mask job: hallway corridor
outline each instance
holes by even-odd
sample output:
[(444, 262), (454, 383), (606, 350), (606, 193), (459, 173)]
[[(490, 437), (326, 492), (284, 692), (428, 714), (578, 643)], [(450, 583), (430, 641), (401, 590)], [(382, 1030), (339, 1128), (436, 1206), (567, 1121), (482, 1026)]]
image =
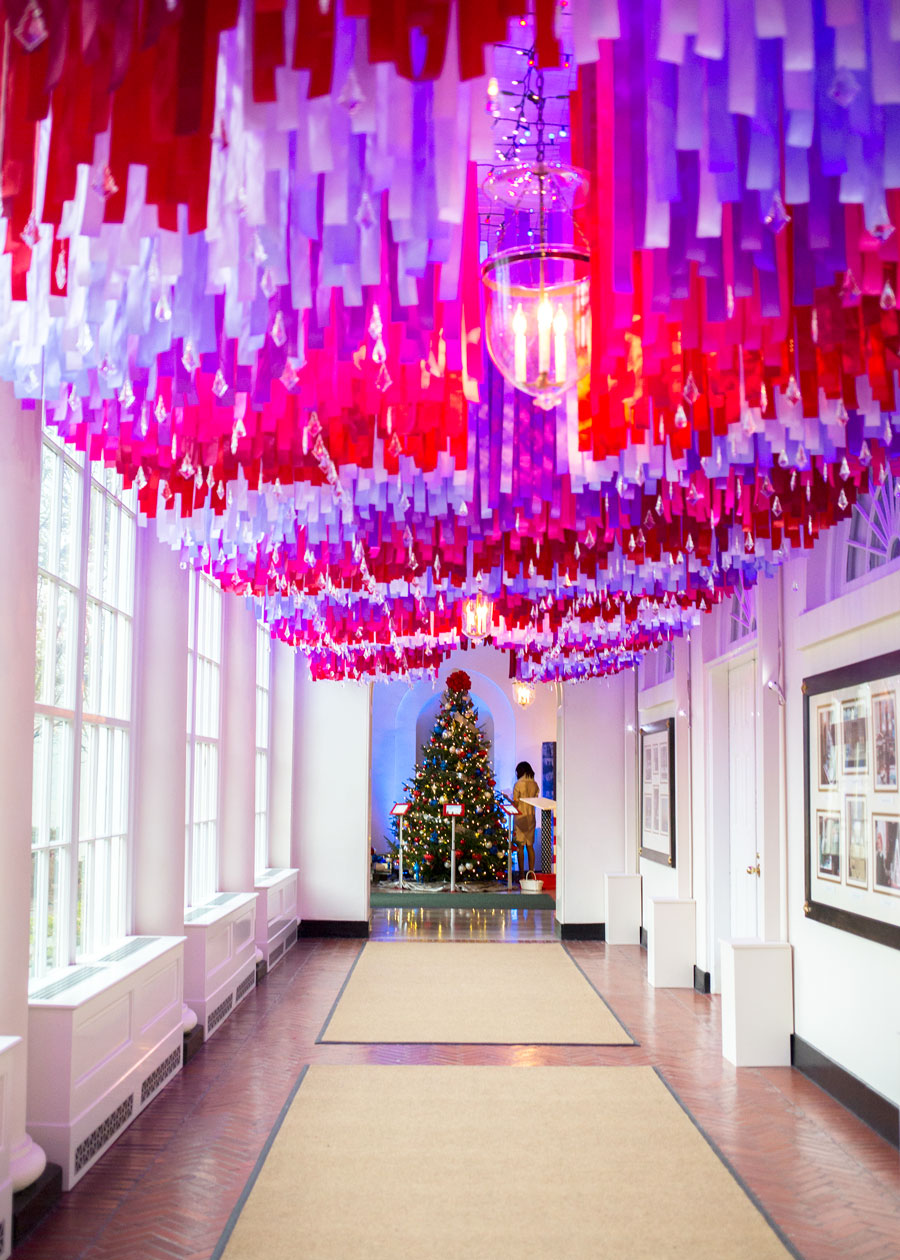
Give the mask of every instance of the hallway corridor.
[[(646, 982), (646, 956), (640, 948), (572, 942), (570, 953), (640, 1045), (613, 1047), (571, 1046), (432, 1046), (317, 1044), (316, 1039), (361, 946), (356, 940), (301, 940), (204, 1047), (15, 1254), (18, 1260), (203, 1260), (210, 1256), (289, 1092), (305, 1063), (373, 1064), (596, 1065), (654, 1065), (789, 1240), (806, 1260), (894, 1260), (900, 1250), (900, 1166), (897, 1151), (792, 1069), (735, 1069), (720, 1056), (719, 1000), (686, 990), (652, 989)], [(516, 939), (551, 939), (552, 930), (539, 913), (513, 919), (486, 913), (485, 922), (454, 922), (455, 939), (491, 939), (511, 949)], [(399, 911), (375, 911), (371, 937), (450, 938), (452, 911), (431, 911), (410, 930)], [(554, 1169), (547, 1168), (544, 1194), (553, 1195)], [(379, 1176), (377, 1152), (372, 1151), (372, 1176)], [(521, 1187), (509, 1197), (523, 1207)], [(705, 1210), (701, 1193), (695, 1211)]]

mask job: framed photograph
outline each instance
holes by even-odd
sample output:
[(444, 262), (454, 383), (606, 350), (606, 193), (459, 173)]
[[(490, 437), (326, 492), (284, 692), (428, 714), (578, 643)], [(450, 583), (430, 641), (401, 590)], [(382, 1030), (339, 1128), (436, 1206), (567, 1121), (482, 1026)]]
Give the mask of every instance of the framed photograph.
[(868, 770), (868, 738), (865, 701), (859, 697), (841, 703), (841, 726), (843, 755), (842, 760), (842, 774), (865, 774)]
[(643, 786), (640, 826), (640, 857), (675, 867), (675, 803), (673, 787), (674, 783), (674, 719), (670, 718), (642, 725), (640, 729), (640, 780)]
[(669, 800), (668, 795), (661, 792), (659, 799), (659, 816), (660, 832), (665, 835), (668, 835), (669, 825)]
[(873, 693), (872, 702), (872, 738), (874, 753), (874, 787), (876, 791), (891, 792), (898, 788), (897, 756), (897, 725), (896, 714), (897, 710), (896, 697), (893, 691)]
[(803, 683), (804, 782), (805, 794), (805, 915), (814, 920), (900, 950), (900, 791), (897, 761), (897, 711), (900, 694), (900, 650), (851, 664), (806, 678)]
[(834, 704), (817, 705), (817, 737), (819, 777), (818, 778), (819, 788), (825, 790), (838, 787), (838, 709)]
[(817, 850), (818, 872), (821, 877), (841, 882), (841, 825), (840, 815), (831, 811), (817, 811)]
[(847, 852), (847, 883), (860, 887), (868, 887), (868, 851), (867, 800), (865, 796), (854, 795), (845, 797)]
[(874, 864), (874, 886), (876, 892), (887, 893), (900, 897), (900, 815), (896, 816), (873, 814), (872, 821)]

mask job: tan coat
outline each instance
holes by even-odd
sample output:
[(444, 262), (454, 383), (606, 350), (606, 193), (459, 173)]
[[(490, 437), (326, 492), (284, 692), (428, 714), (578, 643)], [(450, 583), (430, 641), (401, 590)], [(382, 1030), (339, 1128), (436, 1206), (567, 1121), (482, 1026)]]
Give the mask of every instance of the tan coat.
[(536, 797), (540, 795), (538, 786), (534, 779), (529, 777), (523, 777), (516, 782), (513, 794), (513, 802), (520, 811), (520, 816), (515, 818), (515, 839), (517, 844), (532, 844), (535, 830), (535, 810), (533, 806), (524, 802), (521, 798), (528, 797)]

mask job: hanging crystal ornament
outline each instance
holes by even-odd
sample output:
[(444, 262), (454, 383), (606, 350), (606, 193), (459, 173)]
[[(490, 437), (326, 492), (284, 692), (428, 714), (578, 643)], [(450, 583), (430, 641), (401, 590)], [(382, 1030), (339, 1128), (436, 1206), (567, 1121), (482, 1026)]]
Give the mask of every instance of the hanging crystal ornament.
[(275, 345), (280, 348), (287, 342), (287, 333), (283, 311), (280, 308), (275, 314), (272, 324), (270, 334), (272, 340)]
[(13, 34), (26, 52), (30, 53), (37, 49), (48, 37), (48, 30), (41, 7), (35, 0), (28, 0), (21, 14), (20, 20), (14, 29)]
[(766, 227), (775, 235), (779, 234), (787, 225), (791, 221), (791, 217), (787, 212), (780, 194), (777, 190), (773, 195), (771, 202), (763, 221)]
[(158, 300), (155, 306), (154, 313), (155, 317), (158, 322), (167, 322), (171, 320), (172, 316), (172, 311), (169, 298), (168, 286), (165, 286), (161, 292)]
[(547, 217), (552, 211), (571, 224), (575, 235), (574, 208), (586, 195), (587, 177), (578, 169), (545, 160), (543, 74), (538, 72), (534, 101), (537, 108), (535, 161), (496, 166), (482, 187), (486, 196), (500, 207), (515, 213), (518, 224), (528, 219), (528, 241), (490, 254), (481, 267), (485, 300), (485, 330), (488, 353), (505, 378), (544, 409), (552, 408), (589, 373), (591, 336), (590, 257), (586, 244), (550, 242)]

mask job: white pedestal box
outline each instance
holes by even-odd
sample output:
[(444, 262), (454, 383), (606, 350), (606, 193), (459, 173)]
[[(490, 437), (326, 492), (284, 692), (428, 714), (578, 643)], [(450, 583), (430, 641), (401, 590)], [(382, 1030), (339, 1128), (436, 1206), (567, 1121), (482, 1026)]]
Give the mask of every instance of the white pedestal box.
[(648, 939), (648, 983), (656, 987), (693, 988), (693, 971), (696, 953), (695, 930), (696, 903), (693, 899), (654, 898), (649, 901), (649, 912), (647, 925)]
[(606, 908), (605, 939), (608, 944), (640, 944), (641, 908), (641, 876), (637, 874), (604, 874)]
[(60, 969), (31, 984), (29, 996), (27, 1105), (26, 1124), (27, 1133), (44, 1149), (49, 1160), (63, 1166), (63, 1189), (68, 1191), (182, 1065), (182, 1021), (184, 937), (132, 937), (121, 946), (83, 964)]
[(12, 1077), (13, 1057), (10, 1052), (21, 1040), (15, 1037), (0, 1037), (0, 1260), (5, 1260), (11, 1253), (13, 1224), (12, 1215), (12, 1181), (10, 1170), (11, 1135), (9, 1131), (9, 1121), (13, 1083)]
[(185, 915), (185, 968), (184, 1001), (195, 1013), (207, 1039), (256, 985), (256, 897), (255, 893), (221, 893), (203, 905), (192, 909)]
[(721, 940), (721, 1004), (723, 1057), (737, 1066), (791, 1066), (790, 1039), (793, 1028), (792, 949), (788, 943), (769, 943), (752, 940)]
[(298, 871), (293, 868), (269, 868), (255, 879), (255, 891), (257, 895), (256, 916), (256, 947), (261, 952), (269, 970), (279, 962), (287, 951), (296, 943), (298, 919)]

